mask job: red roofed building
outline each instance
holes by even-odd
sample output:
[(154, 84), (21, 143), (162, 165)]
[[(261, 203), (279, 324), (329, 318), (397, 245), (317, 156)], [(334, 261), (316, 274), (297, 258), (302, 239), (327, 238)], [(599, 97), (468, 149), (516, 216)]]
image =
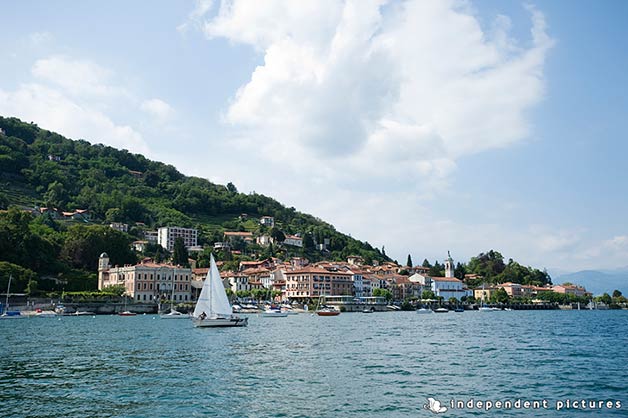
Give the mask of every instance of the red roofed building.
[(306, 267), (306, 268), (285, 272), (286, 281), (285, 294), (286, 298), (294, 300), (316, 299), (320, 296), (353, 295), (353, 290), (352, 273), (337, 271), (333, 272), (317, 267)]
[(98, 273), (98, 290), (115, 285), (121, 285), (125, 287), (125, 294), (131, 297), (138, 302), (151, 302), (156, 303), (161, 299), (169, 300), (174, 297), (174, 301), (181, 302), (192, 300), (192, 288), (191, 283), (193, 278), (192, 269), (166, 264), (159, 264), (148, 260), (135, 265), (116, 266), (112, 267), (109, 263), (109, 258), (106, 253), (102, 253), (99, 258)]

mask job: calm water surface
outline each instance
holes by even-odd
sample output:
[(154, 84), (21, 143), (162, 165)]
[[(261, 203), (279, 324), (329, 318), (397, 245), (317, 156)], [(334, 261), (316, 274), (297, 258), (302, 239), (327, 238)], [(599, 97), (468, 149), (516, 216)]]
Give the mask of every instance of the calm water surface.
[[(0, 416), (5, 417), (422, 417), (436, 415), (422, 408), (430, 396), (449, 406), (449, 400), (548, 400), (550, 409), (530, 410), (450, 410), (437, 416), (469, 417), (474, 416), (574, 416), (579, 417), (628, 416), (628, 311), (523, 311), (519, 312), (473, 312), (421, 315), (411, 312), (362, 314), (346, 313), (332, 319), (304, 314), (285, 318), (264, 318), (251, 314), (247, 328), (215, 329), (196, 329), (186, 320), (161, 320), (151, 315), (124, 318), (116, 316), (45, 318), (0, 321)], [(622, 409), (555, 410), (557, 400), (620, 400)]]

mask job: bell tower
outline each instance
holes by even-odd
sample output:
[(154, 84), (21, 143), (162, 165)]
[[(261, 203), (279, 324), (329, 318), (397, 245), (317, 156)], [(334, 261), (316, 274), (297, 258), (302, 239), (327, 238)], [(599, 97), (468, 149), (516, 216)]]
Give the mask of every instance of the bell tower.
[(107, 271), (110, 267), (109, 262), (109, 258), (106, 252), (104, 252), (99, 256), (98, 267), (98, 290), (102, 290), (104, 286), (103, 284), (104, 280), (104, 275), (109, 273)]
[(454, 271), (453, 258), (452, 260), (449, 250), (448, 253), (448, 257), (445, 261), (444, 266), (445, 264), (445, 277), (449, 278), (453, 278), (454, 276)]

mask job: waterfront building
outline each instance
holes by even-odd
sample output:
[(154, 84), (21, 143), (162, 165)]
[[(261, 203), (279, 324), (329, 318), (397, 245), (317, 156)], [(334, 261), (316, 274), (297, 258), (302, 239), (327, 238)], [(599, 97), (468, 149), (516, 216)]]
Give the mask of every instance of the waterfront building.
[(584, 296), (588, 294), (588, 293), (584, 287), (575, 285), (570, 285), (564, 284), (562, 285), (558, 285), (552, 286), (551, 290), (557, 293), (574, 295), (575, 296)]
[(307, 267), (302, 269), (285, 272), (286, 282), (286, 298), (294, 300), (299, 300), (316, 299), (320, 296), (326, 295), (331, 296), (342, 295), (353, 296), (353, 283), (351, 279), (352, 273), (337, 271), (333, 272), (317, 267)]
[(521, 284), (509, 282), (505, 282), (507, 283), (502, 283), (497, 285), (497, 288), (501, 288), (505, 290), (507, 294), (511, 297), (522, 297), (523, 295), (524, 290)]
[(364, 281), (363, 272), (359, 270), (348, 270), (347, 273), (350, 273), (353, 284), (355, 297), (359, 298), (364, 296)]
[(182, 238), (185, 246), (188, 248), (193, 248), (198, 246), (197, 242), (198, 232), (196, 229), (179, 227), (162, 227), (158, 229), (158, 244), (169, 251), (173, 251), (176, 238)]
[(485, 301), (485, 302), (489, 301), (492, 295), (498, 288), (490, 285), (484, 284), (484, 285), (475, 289), (473, 295), (477, 302), (478, 301)]
[(437, 297), (442, 297), (447, 300), (453, 297), (459, 300), (464, 296), (470, 296), (474, 293), (467, 288), (464, 287), (462, 281), (453, 277), (431, 277), (431, 289)]
[(191, 287), (192, 275), (191, 269), (167, 264), (160, 264), (147, 261), (138, 264), (112, 267), (109, 263), (109, 258), (106, 253), (102, 253), (99, 258), (98, 269), (98, 289), (101, 290), (108, 286), (120, 285), (124, 286), (126, 295), (139, 302), (157, 302), (162, 299), (170, 300), (173, 296), (174, 289), (174, 301), (183, 302), (191, 300), (192, 291)]

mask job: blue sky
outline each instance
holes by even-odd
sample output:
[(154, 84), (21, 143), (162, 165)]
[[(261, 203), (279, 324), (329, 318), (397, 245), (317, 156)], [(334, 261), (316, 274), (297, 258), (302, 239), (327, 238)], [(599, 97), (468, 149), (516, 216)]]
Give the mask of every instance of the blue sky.
[(462, 1), (282, 2), (278, 0), (252, 3), (209, 1), (14, 2), (0, 4), (0, 115), (16, 116), (69, 136), (126, 148), (175, 165), (180, 171), (222, 183), (233, 181), (240, 191), (264, 193), (335, 224), (338, 229), (380, 247), (399, 260), (443, 259), (448, 249), (460, 261), (492, 248), (523, 263), (556, 271), (628, 266), (628, 237), (624, 121), (628, 119), (628, 38), (623, 23), (628, 13), (626, 2), (575, 2)]

